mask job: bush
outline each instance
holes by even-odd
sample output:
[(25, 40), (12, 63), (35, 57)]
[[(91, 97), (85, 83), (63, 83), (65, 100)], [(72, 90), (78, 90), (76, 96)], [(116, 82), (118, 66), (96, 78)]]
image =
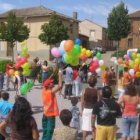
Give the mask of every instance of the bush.
[(13, 63), (9, 60), (0, 60), (0, 71), (5, 73), (6, 71), (6, 65), (10, 63)]

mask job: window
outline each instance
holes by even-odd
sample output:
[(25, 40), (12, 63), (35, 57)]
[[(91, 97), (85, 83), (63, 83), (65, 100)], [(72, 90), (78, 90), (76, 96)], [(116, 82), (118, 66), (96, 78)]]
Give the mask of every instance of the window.
[(133, 46), (133, 39), (131, 38), (132, 39), (128, 39), (128, 48), (132, 48)]

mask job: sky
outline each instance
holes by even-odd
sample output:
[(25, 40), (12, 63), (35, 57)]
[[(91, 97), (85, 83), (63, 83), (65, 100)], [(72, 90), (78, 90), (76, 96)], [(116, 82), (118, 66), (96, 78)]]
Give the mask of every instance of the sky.
[[(102, 26), (107, 27), (107, 19), (108, 15), (113, 7), (117, 5), (121, 0), (5, 0), (0, 0), (0, 13), (2, 13), (11, 9), (16, 8), (16, 9), (30, 7), (38, 6), (42, 5), (46, 7), (47, 8), (51, 9), (69, 16), (72, 16), (73, 12), (78, 12), (78, 19), (80, 20), (89, 19)], [(126, 5), (129, 11), (129, 13), (131, 13), (135, 11), (140, 10), (140, 0), (122, 0), (123, 1)]]

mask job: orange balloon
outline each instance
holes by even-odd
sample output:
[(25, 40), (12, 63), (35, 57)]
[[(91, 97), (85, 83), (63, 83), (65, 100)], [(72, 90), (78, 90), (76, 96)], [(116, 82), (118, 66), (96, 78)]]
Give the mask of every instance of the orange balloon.
[(71, 51), (74, 45), (74, 42), (71, 40), (67, 40), (64, 45), (64, 48), (66, 52), (67, 52)]
[(139, 70), (139, 67), (136, 63), (133, 68), (135, 72)]

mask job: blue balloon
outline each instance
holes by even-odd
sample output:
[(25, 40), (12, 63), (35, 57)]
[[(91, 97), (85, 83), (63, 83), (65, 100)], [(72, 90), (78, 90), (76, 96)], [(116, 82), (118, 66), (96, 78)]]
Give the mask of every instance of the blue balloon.
[(77, 45), (81, 45), (81, 41), (78, 37), (75, 41), (76, 46)]

